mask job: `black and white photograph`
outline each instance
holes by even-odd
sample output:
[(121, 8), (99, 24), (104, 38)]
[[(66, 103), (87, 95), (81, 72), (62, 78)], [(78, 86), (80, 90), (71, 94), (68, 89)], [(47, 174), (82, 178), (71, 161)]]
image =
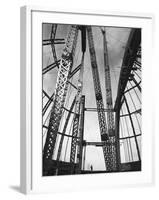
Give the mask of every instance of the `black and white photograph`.
[(142, 77), (141, 60), (142, 51), (141, 36), (142, 28), (101, 26), (91, 25), (42, 23), (42, 73), (42, 114), (42, 176), (74, 175), (79, 174), (115, 173), (124, 172), (130, 173), (134, 171), (142, 171), (142, 97), (141, 93), (142, 89), (141, 81)]

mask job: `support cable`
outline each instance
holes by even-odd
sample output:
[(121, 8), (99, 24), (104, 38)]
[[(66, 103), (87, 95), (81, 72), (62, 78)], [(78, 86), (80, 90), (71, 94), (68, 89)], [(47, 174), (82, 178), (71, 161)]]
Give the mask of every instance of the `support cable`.
[(113, 109), (112, 96), (111, 82), (110, 71), (109, 62), (108, 51), (106, 35), (106, 32), (105, 27), (102, 31), (103, 37), (103, 41), (104, 59), (105, 79), (106, 98), (106, 108), (108, 109), (107, 116), (107, 124), (109, 140), (115, 143), (106, 148), (109, 152), (110, 160), (109, 167), (111, 171), (113, 171), (117, 170), (118, 167), (116, 166), (119, 166), (120, 152), (119, 148), (120, 150), (119, 140), (117, 140), (117, 136), (118, 137), (115, 133), (115, 129), (114, 114), (110, 111)]

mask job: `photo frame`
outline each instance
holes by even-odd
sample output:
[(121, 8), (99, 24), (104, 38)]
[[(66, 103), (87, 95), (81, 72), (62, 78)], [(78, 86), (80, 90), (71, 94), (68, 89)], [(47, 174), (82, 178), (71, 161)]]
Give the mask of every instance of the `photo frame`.
[[(115, 12), (95, 11), (82, 11), (78, 10), (70, 11), (36, 7), (30, 6), (21, 7), (21, 191), (26, 194), (31, 193), (57, 192), (66, 191), (75, 191), (102, 188), (130, 186), (150, 185), (154, 182), (153, 165), (153, 155), (154, 151), (153, 147), (154, 135), (152, 111), (152, 106), (149, 102), (153, 100), (151, 81), (147, 82), (148, 79), (151, 80), (150, 71), (153, 70), (152, 61), (153, 21), (153, 16), (149, 14), (119, 13)], [(42, 128), (43, 124), (42, 109), (42, 95), (43, 81), (42, 77), (43, 57), (43, 24), (64, 24), (106, 27), (131, 28), (141, 29), (142, 57), (142, 139), (142, 149), (141, 153), (142, 157), (142, 164), (140, 164), (141, 170), (132, 170), (131, 172), (115, 173), (101, 173), (78, 175), (73, 176), (69, 174), (66, 176), (43, 176), (43, 163)], [(126, 46), (123, 52), (127, 51), (129, 52), (133, 51)]]

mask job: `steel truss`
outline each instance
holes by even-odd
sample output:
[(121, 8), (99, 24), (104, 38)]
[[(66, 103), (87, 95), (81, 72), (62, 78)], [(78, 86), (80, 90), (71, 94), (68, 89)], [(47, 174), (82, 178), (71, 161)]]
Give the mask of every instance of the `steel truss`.
[[(137, 70), (141, 70), (141, 51), (139, 33), (139, 29), (133, 29), (130, 35), (126, 48), (120, 75), (117, 98), (115, 103), (115, 107), (113, 109), (110, 72), (106, 37), (106, 33), (104, 29), (102, 30), (103, 36), (104, 59), (105, 75), (106, 103), (106, 109), (104, 106), (100, 82), (95, 50), (94, 46), (93, 35), (91, 26), (71, 26), (60, 61), (57, 58), (55, 44), (63, 44), (63, 39), (55, 39), (57, 25), (52, 25), (50, 39), (43, 41), (44, 45), (51, 45), (54, 62), (43, 69), (43, 74), (44, 74), (56, 67), (58, 68), (58, 74), (54, 93), (49, 96), (43, 89), (43, 94), (48, 100), (43, 109), (43, 116), (52, 102), (52, 106), (50, 118), (48, 126), (42, 126), (47, 129), (47, 134), (43, 152), (43, 175), (48, 175), (51, 167), (52, 163), (56, 163), (56, 174), (58, 174), (58, 168), (60, 169), (62, 162), (60, 160), (63, 143), (65, 136), (71, 138), (70, 162), (66, 164), (68, 168), (71, 167), (69, 173), (73, 174), (82, 173), (82, 163), (84, 168), (85, 152), (83, 160), (83, 149), (85, 146), (84, 153), (86, 150), (86, 145), (93, 145), (97, 147), (102, 147), (104, 156), (106, 170), (107, 172), (114, 171), (121, 171), (120, 160), (120, 140), (126, 140), (134, 137), (139, 161), (141, 161), (140, 152), (136, 137), (142, 134), (135, 134), (134, 126), (132, 120), (132, 115), (137, 114), (141, 114), (141, 109), (138, 109), (132, 112), (130, 111), (127, 98), (124, 96), (136, 87), (141, 93), (141, 87), (140, 85), (141, 81), (137, 81), (134, 76)], [(84, 55), (86, 46), (82, 48), (82, 55), (81, 64), (73, 70), (72, 69), (74, 55), (77, 42), (78, 32), (79, 28), (81, 31), (81, 35), (84, 34), (84, 29), (87, 31), (88, 41), (92, 71), (97, 108), (85, 108), (85, 96), (82, 95), (84, 66)], [(101, 142), (90, 142), (84, 141), (84, 115), (85, 111), (97, 112), (101, 138)], [(119, 138), (120, 117), (124, 117), (129, 116), (134, 136)], [(68, 83), (78, 91), (69, 109), (64, 107), (64, 105), (68, 89)], [(74, 115), (73, 122), (72, 135), (67, 135), (66, 130), (72, 113)], [(60, 133), (59, 128), (62, 117), (63, 110), (68, 112), (63, 129)], [(77, 86), (70, 82), (69, 79), (75, 75), (79, 71), (79, 77)], [(57, 134), (61, 135), (57, 153), (57, 159), (54, 154), (57, 141)], [(128, 113), (124, 114), (120, 114), (121, 106), (125, 103)], [(133, 81), (134, 85), (130, 88), (126, 88), (127, 83)], [(133, 43), (133, 36), (135, 40)], [(115, 120), (114, 117), (114, 111), (115, 113)], [(105, 113), (106, 111), (107, 119)], [(84, 37), (83, 35), (82, 42)]]
[[(52, 160), (53, 155), (57, 136), (61, 118), (62, 116), (62, 108), (64, 104), (68, 87), (68, 83), (67, 83), (71, 69), (72, 69), (74, 53), (75, 53), (75, 49), (77, 41), (78, 31), (78, 27), (73, 25), (71, 28), (67, 38), (67, 40), (61, 57), (57, 79), (56, 86), (54, 94), (53, 106), (51, 112), (50, 120), (46, 139), (43, 154), (43, 167), (44, 171), (47, 171), (47, 161)], [(56, 63), (56, 58), (55, 61)]]
[[(137, 108), (133, 111), (130, 110), (129, 103), (130, 99), (133, 102), (131, 95), (132, 90), (138, 99), (138, 93), (141, 93), (141, 78), (138, 73), (141, 71), (141, 45), (140, 47), (141, 41), (141, 30), (139, 29), (132, 29), (130, 33), (128, 41), (126, 47), (119, 79), (118, 90), (117, 96), (114, 109), (116, 112), (116, 131), (118, 134), (118, 141), (123, 141), (127, 146), (126, 145), (127, 151), (126, 149), (128, 156), (129, 154), (129, 161), (131, 160), (130, 157), (132, 157), (132, 149), (130, 141), (130, 139), (134, 139), (138, 160), (137, 160), (140, 164), (141, 166), (141, 158), (139, 146), (137, 139), (137, 137), (141, 137), (141, 132), (137, 133), (136, 134), (133, 118), (133, 114), (137, 121), (138, 120), (136, 114), (141, 117), (141, 107)], [(128, 130), (127, 120), (129, 119), (130, 124), (129, 126), (132, 130), (132, 135), (128, 135), (127, 137), (122, 137), (123, 122), (124, 119)], [(123, 113), (123, 106), (125, 109), (126, 113)], [(127, 86), (129, 83), (130, 87), (128, 88)], [(138, 79), (138, 82), (135, 77), (135, 75)], [(137, 88), (138, 92), (137, 94), (136, 90)], [(130, 97), (128, 102), (128, 97)], [(119, 134), (120, 132), (120, 136), (119, 138)]]
[[(92, 69), (93, 79), (94, 83), (95, 95), (97, 107), (98, 117), (100, 130), (101, 138), (102, 141), (107, 141), (108, 144), (112, 143), (113, 146), (114, 144), (115, 141), (111, 140), (109, 140), (109, 137), (106, 125), (106, 120), (104, 110), (104, 105), (102, 95), (101, 87), (99, 78), (98, 65), (97, 67), (96, 55), (94, 47), (93, 37), (91, 25), (87, 27), (88, 41), (90, 54)], [(105, 145), (104, 147), (103, 145), (103, 150), (105, 162), (106, 170), (108, 171), (112, 171), (112, 159), (114, 162), (114, 159), (111, 154), (109, 145)]]
[(107, 146), (107, 157), (109, 157), (109, 160), (107, 166), (107, 171), (116, 171), (117, 169), (117, 161), (118, 163), (117, 156), (117, 146), (116, 144), (117, 142), (115, 134), (115, 130), (114, 113), (111, 111), (113, 110), (112, 95), (111, 84), (110, 71), (108, 53), (106, 36), (106, 32), (105, 29), (102, 29), (103, 38), (104, 56), (105, 77), (106, 98), (106, 108), (108, 109), (107, 116), (107, 123), (109, 140), (111, 144), (112, 145)]

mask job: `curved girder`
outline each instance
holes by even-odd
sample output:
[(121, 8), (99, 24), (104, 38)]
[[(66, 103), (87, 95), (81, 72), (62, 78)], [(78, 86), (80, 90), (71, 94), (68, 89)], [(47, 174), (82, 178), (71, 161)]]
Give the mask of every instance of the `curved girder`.
[(133, 70), (133, 66), (137, 56), (138, 50), (140, 46), (141, 42), (141, 29), (132, 29), (129, 36), (128, 41), (126, 46), (124, 55), (121, 69), (120, 74), (119, 81), (118, 85), (117, 96), (114, 109), (116, 109), (114, 110), (120, 109), (121, 104), (121, 100), (129, 78), (132, 70)]

